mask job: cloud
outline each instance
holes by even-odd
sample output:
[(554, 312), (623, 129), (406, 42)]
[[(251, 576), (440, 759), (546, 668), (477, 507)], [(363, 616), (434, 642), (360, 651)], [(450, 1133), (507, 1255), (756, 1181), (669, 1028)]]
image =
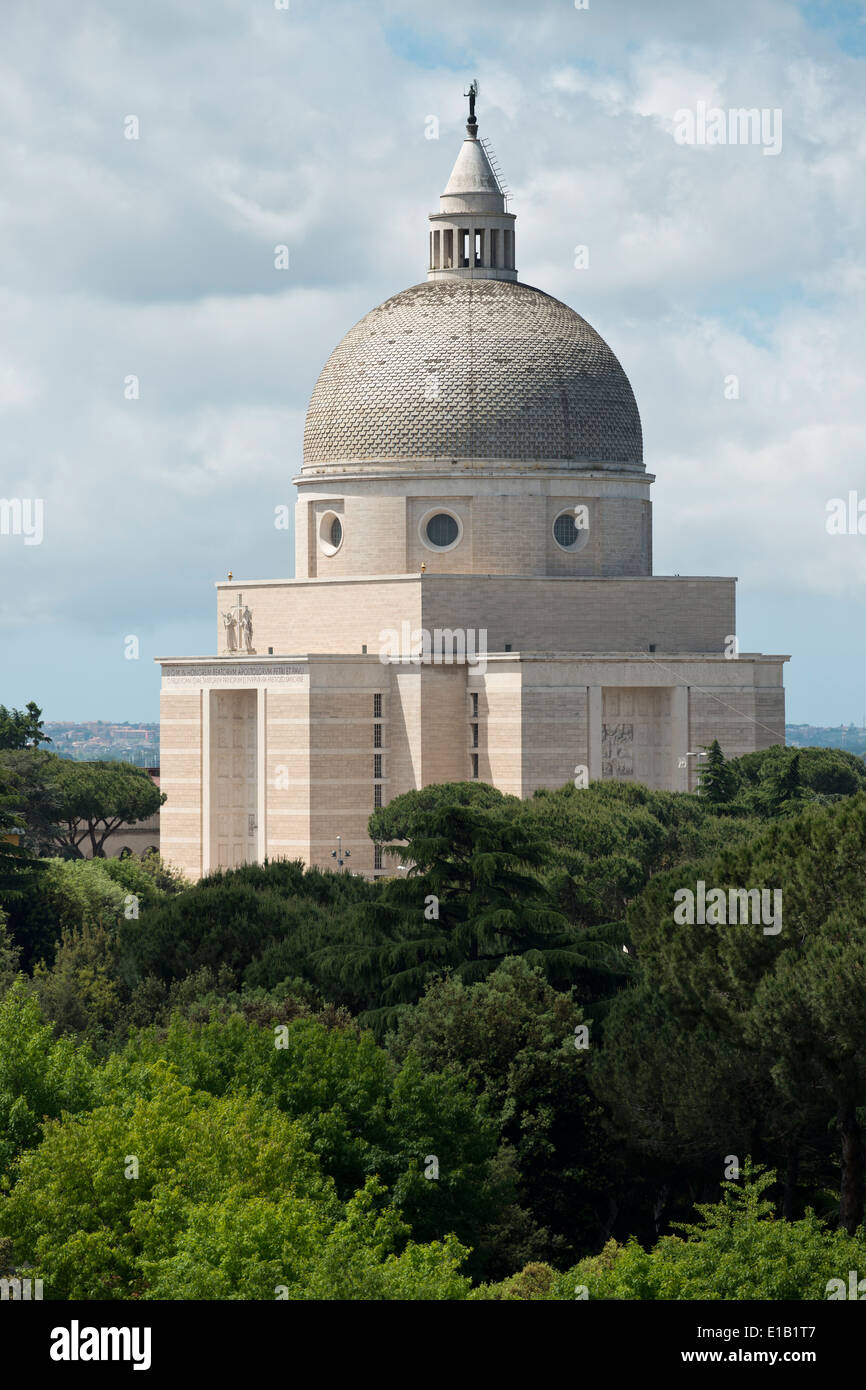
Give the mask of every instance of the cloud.
[[(863, 183), (866, 118), (862, 61), (830, 31), (810, 28), (797, 5), (777, 0), (709, 8), (678, 0), (654, 7), (635, 0), (578, 10), (561, 0), (441, 1), (430, 14), (399, 0), (374, 7), (292, 0), (289, 12), (246, 0), (153, 0), (121, 8), (100, 0), (50, 9), (12, 0), (6, 12), (0, 70), (0, 155), (5, 173), (0, 245), (5, 274), (0, 382), (5, 494), (45, 498), (47, 531), (41, 548), (0, 540), (0, 617), (9, 672), (24, 690), (27, 672), (15, 671), (15, 633), (75, 624), (96, 634), (170, 618), (172, 636), (212, 612), (212, 579), (225, 573), (284, 576), (291, 568), (289, 537), (273, 527), (273, 507), (293, 500), (307, 397), (332, 346), (371, 306), (425, 276), (428, 223), (463, 136), (465, 82), (481, 78), (480, 118), (513, 192), (520, 276), (570, 303), (603, 333), (627, 369), (639, 402), (655, 489), (658, 570), (732, 573), (764, 592), (862, 606), (865, 543), (825, 533), (825, 501), (866, 484), (862, 463), (864, 327)], [(784, 118), (783, 154), (767, 159), (757, 147), (682, 147), (673, 140), (673, 113), (700, 100), (723, 106), (781, 106)], [(274, 269), (274, 245), (290, 247), (289, 271)], [(575, 245), (590, 246), (589, 269), (574, 269)], [(139, 399), (124, 399), (124, 379), (139, 377)], [(439, 117), (439, 140), (424, 138), (429, 114)], [(739, 399), (725, 399), (724, 380), (739, 377)], [(99, 715), (100, 685), (81, 667)], [(127, 116), (138, 117), (139, 139), (124, 138)]]

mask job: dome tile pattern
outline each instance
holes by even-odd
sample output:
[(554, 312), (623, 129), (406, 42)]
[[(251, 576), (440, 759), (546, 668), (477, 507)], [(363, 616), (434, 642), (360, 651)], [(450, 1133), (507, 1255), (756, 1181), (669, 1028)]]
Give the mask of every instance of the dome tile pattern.
[(576, 311), (541, 291), (516, 281), (454, 279), (423, 282), (401, 292), (367, 314), (339, 343), (320, 374), (307, 412), (304, 442), (304, 467), (318, 467), (350, 461), (367, 462), (440, 458), (559, 461), (587, 467), (643, 468), (641, 424), (633, 392), (621, 365), (599, 334)]

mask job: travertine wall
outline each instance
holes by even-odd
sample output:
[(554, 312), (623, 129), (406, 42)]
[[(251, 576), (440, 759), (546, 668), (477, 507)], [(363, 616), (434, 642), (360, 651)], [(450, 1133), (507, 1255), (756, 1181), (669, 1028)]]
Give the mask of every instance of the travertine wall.
[(449, 578), (426, 574), (422, 582), (422, 625), (428, 629), (461, 627), (487, 630), (488, 651), (502, 651), (508, 643), (514, 652), (641, 652), (654, 643), (658, 653), (723, 652), (726, 637), (734, 631), (735, 580), (731, 579), (623, 578), (612, 580), (457, 576)]
[(526, 797), (541, 787), (558, 787), (574, 779), (578, 767), (589, 767), (588, 724), (588, 686), (575, 683), (573, 670), (566, 664), (531, 663), (522, 668), (522, 700), (520, 733), (522, 741), (522, 778), (519, 794)]
[[(575, 768), (588, 767), (590, 778), (616, 777), (670, 790), (697, 785), (697, 759), (680, 771), (677, 760), (718, 738), (728, 757), (784, 741), (783, 658), (744, 654), (732, 661), (723, 656), (559, 655), (522, 653), (490, 655), (485, 666), (383, 664), (374, 654), (281, 661), (271, 658), (168, 662), (162, 700), (162, 786), (168, 797), (161, 816), (161, 852), (194, 879), (217, 861), (217, 836), (203, 812), (219, 794), (212, 763), (202, 752), (219, 739), (218, 692), (247, 682), (248, 728), (255, 700), (257, 745), (254, 765), (249, 746), (238, 747), (258, 809), (258, 857), (289, 857), (328, 868), (338, 833), (351, 851), (350, 870), (373, 874), (374, 849), (366, 834), (378, 781), (383, 805), (402, 792), (433, 783), (471, 779), (473, 753), (478, 755), (478, 776), (506, 793), (526, 797), (542, 786), (558, 787), (575, 778)], [(381, 755), (381, 778), (376, 777), (375, 755)], [(252, 801), (234, 797), (245, 813)], [(478, 724), (478, 745), (472, 741), (472, 724)], [(473, 693), (478, 695), (477, 720), (473, 715)]]
[[(340, 578), (420, 572), (421, 563), (439, 574), (560, 575), (594, 576), (649, 575), (652, 571), (650, 477), (605, 477), (577, 470), (519, 476), (486, 476), (476, 470), (463, 471), (455, 464), (447, 471), (368, 479), (351, 476), (324, 481), (300, 478), (296, 514), (296, 563), (298, 577)], [(440, 509), (451, 513), (459, 521), (463, 533), (452, 549), (439, 549), (424, 543), (424, 518)], [(555, 540), (552, 527), (559, 513), (585, 507), (587, 537), (576, 550), (564, 550)], [(321, 518), (332, 513), (340, 517), (343, 530), (342, 543), (336, 553), (328, 553), (328, 534), (320, 535)]]
[(655, 643), (657, 654), (722, 652), (734, 629), (735, 580), (724, 578), (657, 578), (578, 579), (427, 573), (415, 576), (332, 582), (304, 581), (218, 584), (217, 637), (223, 652), (224, 634), (218, 611), (232, 607), (239, 591), (252, 611), (256, 652), (264, 655), (271, 646), (276, 655), (360, 653), (366, 643), (368, 654), (379, 655), (383, 630), (400, 631), (403, 621), (432, 633), (437, 629), (486, 631), (488, 651), (502, 651), (507, 643), (513, 651), (586, 652), (640, 652)]
[(202, 790), (203, 786), (202, 719), (203, 692), (199, 689), (179, 691), (163, 687), (160, 699), (160, 787), (167, 797), (160, 810), (160, 854), (194, 880), (202, 874)]

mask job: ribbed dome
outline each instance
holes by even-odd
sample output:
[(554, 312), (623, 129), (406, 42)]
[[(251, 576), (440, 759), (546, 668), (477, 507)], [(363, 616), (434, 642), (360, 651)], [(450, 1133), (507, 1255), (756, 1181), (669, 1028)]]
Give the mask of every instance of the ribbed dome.
[(306, 418), (303, 465), (307, 468), (341, 463), (433, 459), (560, 461), (582, 467), (642, 468), (642, 434), (636, 401), (623, 368), (599, 334), (571, 308), (541, 291), (521, 283), (492, 279), (449, 279), (420, 283), (383, 302), (349, 331), (328, 359), (314, 390)]

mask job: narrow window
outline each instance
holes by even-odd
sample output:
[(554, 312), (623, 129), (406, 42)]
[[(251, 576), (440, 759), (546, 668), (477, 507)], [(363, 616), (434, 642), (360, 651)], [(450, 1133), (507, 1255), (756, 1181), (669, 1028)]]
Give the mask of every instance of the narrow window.
[(472, 717), (477, 719), (479, 710), (479, 697), (477, 692), (473, 692), (471, 697), (472, 701)]
[(374, 870), (381, 870), (383, 866), (383, 853), (382, 846), (377, 844), (378, 845), (374, 845)]
[(474, 265), (479, 268), (483, 263), (483, 230), (475, 230), (474, 235)]
[(374, 756), (374, 779), (382, 779), (382, 757), (381, 753), (376, 753)]
[(382, 725), (378, 723), (374, 723), (374, 732), (373, 743), (374, 748), (382, 748)]
[(373, 718), (382, 718), (382, 696), (380, 692), (373, 695)]
[(497, 267), (499, 263), (499, 238), (500, 234), (498, 229), (491, 229), (490, 234), (490, 263), (491, 267)]
[(472, 726), (472, 739), (473, 747), (478, 747), (478, 724), (474, 723)]
[(374, 785), (374, 809), (382, 808), (382, 786), (379, 782)]
[(477, 753), (473, 753), (471, 756), (472, 760), (472, 776), (473, 780), (477, 780), (479, 775), (479, 758)]
[(454, 234), (453, 229), (447, 229), (444, 234), (444, 255), (443, 268), (453, 268), (454, 246)]
[(469, 267), (469, 233), (468, 229), (460, 229), (459, 235), (460, 241), (460, 267)]

